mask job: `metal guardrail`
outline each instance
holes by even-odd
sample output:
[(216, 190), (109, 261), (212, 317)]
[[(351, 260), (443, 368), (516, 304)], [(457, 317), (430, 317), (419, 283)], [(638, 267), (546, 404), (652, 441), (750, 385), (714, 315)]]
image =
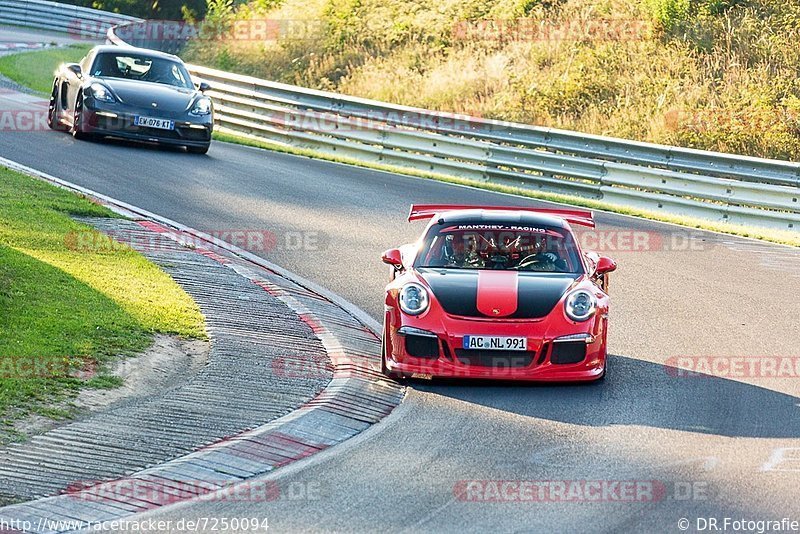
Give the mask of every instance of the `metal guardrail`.
[(736, 224), (784, 229), (800, 229), (800, 164), (669, 147), (411, 108), (276, 83), (190, 64), (191, 75), (210, 84), (219, 130), (263, 139), (333, 155), (533, 189), (606, 201), (617, 205)]
[[(728, 223), (788, 230), (800, 230), (800, 164), (796, 163), (681, 148), (425, 110), (282, 84), (189, 64), (191, 75), (212, 85), (208, 93), (214, 101), (217, 130), (340, 156), (549, 192), (600, 200), (616, 205)], [(164, 43), (128, 27), (125, 42), (110, 27), (107, 42), (165, 49)], [(4, 4), (46, 3), (41, 0), (0, 0), (0, 23)], [(139, 19), (129, 26), (141, 26)]]
[(89, 8), (42, 0), (1, 0), (0, 5), (0, 23), (57, 31), (68, 32), (79, 38), (88, 39), (103, 39), (108, 31), (112, 26), (141, 20), (137, 18)]

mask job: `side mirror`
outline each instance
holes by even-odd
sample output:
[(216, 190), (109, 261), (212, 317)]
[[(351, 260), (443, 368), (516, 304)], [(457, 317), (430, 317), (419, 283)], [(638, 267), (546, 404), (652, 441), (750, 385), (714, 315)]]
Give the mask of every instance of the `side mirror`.
[(67, 65), (67, 69), (74, 73), (78, 78), (82, 78), (82, 70), (79, 64), (75, 63), (72, 63)]
[(200, 82), (198, 88), (200, 92), (204, 92), (210, 90), (211, 88), (211, 86), (206, 82)]
[(401, 270), (403, 267), (402, 257), (399, 249), (389, 249), (383, 253), (382, 257), (382, 261), (387, 264), (393, 266), (397, 270)]
[(600, 256), (597, 263), (595, 274), (600, 275), (612, 272), (616, 270), (617, 266), (616, 262), (612, 259), (608, 257), (604, 256)]

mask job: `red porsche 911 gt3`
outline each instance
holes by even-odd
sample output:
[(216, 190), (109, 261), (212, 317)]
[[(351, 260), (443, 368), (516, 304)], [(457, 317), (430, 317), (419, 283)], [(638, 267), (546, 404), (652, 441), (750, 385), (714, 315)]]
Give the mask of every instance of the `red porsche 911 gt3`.
[(430, 376), (543, 381), (592, 381), (604, 378), (606, 369), (608, 314), (608, 274), (617, 268), (615, 261), (592, 252), (582, 252), (569, 224), (594, 227), (592, 212), (582, 210), (436, 205), (413, 205), (408, 220), (432, 219), (417, 243), (386, 251), (381, 259), (392, 267), (391, 281), (386, 289), (382, 358), (383, 373), (394, 378), (416, 375)]

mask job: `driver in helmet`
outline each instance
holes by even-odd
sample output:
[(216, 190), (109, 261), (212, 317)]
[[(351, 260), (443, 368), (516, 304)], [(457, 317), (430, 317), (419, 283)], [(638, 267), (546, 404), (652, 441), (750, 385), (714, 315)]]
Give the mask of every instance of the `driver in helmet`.
[(171, 85), (177, 85), (177, 80), (173, 73), (173, 65), (171, 62), (165, 61), (154, 60), (146, 76), (147, 80), (153, 82)]
[(475, 234), (468, 234), (460, 235), (450, 234), (446, 236), (443, 250), (443, 254), (445, 261), (445, 266), (461, 268), (484, 268), (485, 262), (479, 252), (479, 247)]
[(532, 236), (530, 245), (524, 247), (520, 247), (520, 251), (524, 251), (518, 265), (519, 269), (547, 272), (567, 271), (567, 263), (554, 250), (548, 250), (547, 239), (545, 236)]

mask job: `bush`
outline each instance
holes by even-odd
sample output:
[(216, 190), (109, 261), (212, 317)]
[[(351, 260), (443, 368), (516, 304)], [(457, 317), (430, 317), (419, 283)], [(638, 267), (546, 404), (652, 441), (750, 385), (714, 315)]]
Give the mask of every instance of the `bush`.
[(690, 0), (644, 0), (644, 6), (648, 11), (657, 28), (665, 32), (669, 32), (679, 27), (688, 19), (690, 12)]

